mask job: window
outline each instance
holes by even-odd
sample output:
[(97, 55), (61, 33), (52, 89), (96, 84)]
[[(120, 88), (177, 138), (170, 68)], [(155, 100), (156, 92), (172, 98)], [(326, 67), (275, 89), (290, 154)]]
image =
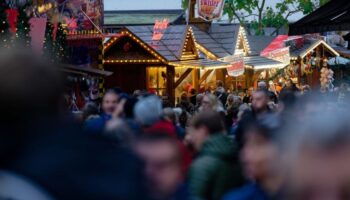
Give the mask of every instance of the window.
[(166, 75), (167, 74), (166, 67), (147, 67), (147, 87), (149, 91), (153, 91), (156, 92), (157, 95), (164, 96), (166, 95), (167, 78)]

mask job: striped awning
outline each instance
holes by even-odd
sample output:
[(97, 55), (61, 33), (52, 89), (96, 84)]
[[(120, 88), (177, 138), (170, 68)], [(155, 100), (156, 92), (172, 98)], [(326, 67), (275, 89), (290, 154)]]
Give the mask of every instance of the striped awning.
[(199, 59), (197, 60), (192, 60), (180, 61), (170, 62), (169, 65), (176, 67), (182, 68), (186, 68), (203, 69), (220, 69), (229, 67), (231, 64), (227, 62), (218, 61), (205, 59)]
[(275, 60), (260, 56), (252, 56), (248, 57), (244, 57), (244, 63), (246, 66), (250, 66), (255, 70), (267, 69), (276, 68), (283, 68), (287, 66), (288, 64), (280, 62)]

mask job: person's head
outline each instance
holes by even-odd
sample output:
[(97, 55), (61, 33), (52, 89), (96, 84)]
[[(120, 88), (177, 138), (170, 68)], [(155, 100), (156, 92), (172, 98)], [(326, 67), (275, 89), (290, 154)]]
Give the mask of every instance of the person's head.
[(245, 113), (248, 112), (252, 111), (251, 110), (251, 107), (250, 106), (246, 104), (243, 104), (239, 106), (237, 116), (237, 120), (240, 121)]
[(105, 114), (110, 115), (112, 115), (116, 107), (117, 107), (119, 95), (113, 90), (115, 89), (107, 90), (103, 97), (102, 102), (102, 110)]
[(268, 91), (266, 90), (258, 90), (254, 92), (252, 96), (252, 106), (253, 110), (257, 113), (263, 112), (267, 109), (269, 100)]
[(147, 184), (151, 194), (154, 199), (169, 199), (173, 196), (176, 191), (177, 187), (181, 184), (183, 180), (182, 173), (182, 158), (180, 150), (177, 141), (173, 138), (168, 137), (166, 134), (158, 133), (149, 133), (149, 134), (141, 136), (137, 141), (135, 145), (135, 150), (138, 155), (145, 161), (145, 173), (147, 178), (149, 182)]
[(203, 94), (198, 94), (196, 97), (196, 104), (200, 106), (202, 102), (202, 100), (204, 96)]
[(234, 95), (233, 94), (229, 94), (227, 97), (227, 101), (226, 104), (231, 105), (234, 103)]
[(216, 96), (212, 94), (207, 94), (203, 96), (202, 103), (201, 105), (202, 111), (211, 111), (216, 109), (218, 105), (216, 104), (218, 104), (218, 100)]
[(164, 108), (163, 111), (163, 115), (164, 119), (170, 122), (175, 124), (176, 122), (177, 124), (177, 119), (175, 111), (171, 108)]
[(219, 87), (224, 87), (224, 85), (223, 81), (219, 80), (216, 82), (216, 86)]
[(196, 95), (197, 91), (196, 93), (196, 89), (192, 88), (190, 91), (191, 96), (192, 95)]
[(252, 88), (251, 86), (246, 92), (247, 95), (250, 96), (253, 94), (254, 90), (253, 86)]
[(188, 136), (189, 141), (198, 153), (202, 148), (202, 146), (207, 139), (212, 135), (220, 134), (224, 134), (225, 132), (225, 126), (223, 121), (222, 118), (219, 113), (213, 111), (209, 111), (207, 112), (203, 112), (198, 114), (194, 117), (190, 123), (190, 128), (188, 129), (189, 133), (189, 138)]
[(137, 97), (129, 97), (128, 99), (127, 97), (124, 107), (124, 113), (126, 118), (133, 119), (134, 117), (134, 108), (136, 104), (138, 101)]
[(16, 51), (0, 49), (0, 101), (1, 121), (7, 125), (6, 122), (21, 122), (33, 120), (37, 118), (56, 117), (60, 110), (61, 102), (63, 98), (63, 83), (62, 74), (58, 72), (58, 67), (39, 58), (32, 54), (29, 50), (23, 51)]
[(142, 98), (136, 104), (134, 108), (134, 115), (137, 122), (144, 126), (150, 126), (156, 122), (159, 121), (162, 114), (162, 103), (158, 96), (153, 95)]
[(63, 98), (64, 87), (62, 74), (58, 71), (58, 66), (35, 57), (29, 50), (21, 51), (16, 51), (0, 49), (0, 114), (0, 166), (6, 165), (8, 161), (15, 158), (23, 145), (27, 145), (28, 141), (24, 138), (29, 138), (33, 127), (40, 126), (36, 128), (48, 128), (44, 121), (49, 123), (52, 119), (57, 120), (67, 107), (64, 107)]
[(297, 101), (297, 97), (294, 92), (290, 91), (282, 91), (279, 96), (278, 111), (278, 112), (283, 113), (289, 113), (293, 111), (295, 107), (295, 105)]
[(90, 102), (86, 103), (82, 111), (83, 111), (82, 115), (83, 113), (82, 120), (84, 121), (88, 119), (90, 117), (94, 115), (98, 115), (99, 114), (99, 110), (97, 105), (95, 105), (97, 104), (93, 102)]
[(265, 81), (260, 81), (258, 84), (258, 90), (267, 90), (268, 88), (268, 87)]
[(188, 96), (185, 92), (181, 94), (180, 99), (181, 102), (188, 102)]
[(263, 181), (269, 178), (277, 172), (276, 168), (276, 164), (279, 160), (278, 151), (279, 153), (277, 142), (275, 142), (275, 136), (281, 126), (281, 122), (277, 116), (272, 114), (269, 114), (264, 118), (250, 123), (245, 132), (243, 142), (244, 143), (243, 148), (241, 152), (241, 159), (244, 170), (247, 177), (258, 182)]
[(320, 200), (332, 199), (336, 200), (349, 199), (350, 195), (350, 190), (349, 186), (350, 180), (350, 129), (348, 109), (345, 108), (341, 111), (331, 112), (325, 111), (325, 109), (307, 116), (302, 126), (288, 126), (284, 132), (286, 133), (282, 144), (287, 150), (287, 159), (289, 168), (288, 175), (287, 198), (285, 199), (297, 199)]

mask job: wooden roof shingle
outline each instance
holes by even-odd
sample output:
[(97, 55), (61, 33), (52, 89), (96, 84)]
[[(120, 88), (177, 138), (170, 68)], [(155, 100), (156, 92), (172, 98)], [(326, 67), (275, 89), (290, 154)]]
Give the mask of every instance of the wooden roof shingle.
[(199, 44), (218, 57), (221, 58), (232, 55), (234, 54), (236, 43), (238, 38), (239, 30), (240, 26), (235, 24), (234, 25), (230, 24), (231, 25), (212, 24), (209, 30), (207, 31), (200, 30), (197, 26), (192, 26), (193, 31), (195, 35), (196, 39)]
[(169, 61), (173, 61), (180, 60), (183, 46), (185, 40), (186, 34), (188, 30), (186, 25), (170, 25), (165, 31), (162, 37), (159, 41), (152, 41), (153, 31), (153, 26), (126, 26), (126, 28), (136, 36), (146, 43), (150, 46), (161, 55)]
[(274, 36), (253, 36), (249, 35), (248, 37), (247, 35), (248, 44), (249, 42), (250, 50), (249, 55), (253, 56), (258, 55), (272, 42), (275, 38)]

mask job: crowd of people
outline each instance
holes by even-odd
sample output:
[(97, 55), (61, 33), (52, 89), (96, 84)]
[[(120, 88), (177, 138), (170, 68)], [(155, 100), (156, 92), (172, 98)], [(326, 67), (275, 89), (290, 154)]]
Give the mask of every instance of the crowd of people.
[(182, 94), (179, 102), (174, 107), (157, 96), (143, 91), (136, 91), (132, 94), (124, 93), (121, 88), (113, 88), (106, 91), (99, 106), (92, 102), (86, 103), (81, 115), (77, 116), (69, 113), (63, 97), (64, 83), (57, 67), (35, 58), (27, 52), (0, 52), (0, 110), (1, 114), (0, 127), (0, 199), (28, 200), (65, 199), (97, 199), (196, 200), (243, 200), (306, 199), (311, 200), (350, 199), (350, 130), (348, 104), (349, 91), (342, 85), (340, 98), (310, 90), (299, 91), (292, 82), (288, 82), (279, 92), (270, 89), (266, 82), (261, 81), (256, 89), (250, 89), (243, 93), (228, 93), (219, 80), (216, 90), (198, 94), (193, 90), (188, 94)]

